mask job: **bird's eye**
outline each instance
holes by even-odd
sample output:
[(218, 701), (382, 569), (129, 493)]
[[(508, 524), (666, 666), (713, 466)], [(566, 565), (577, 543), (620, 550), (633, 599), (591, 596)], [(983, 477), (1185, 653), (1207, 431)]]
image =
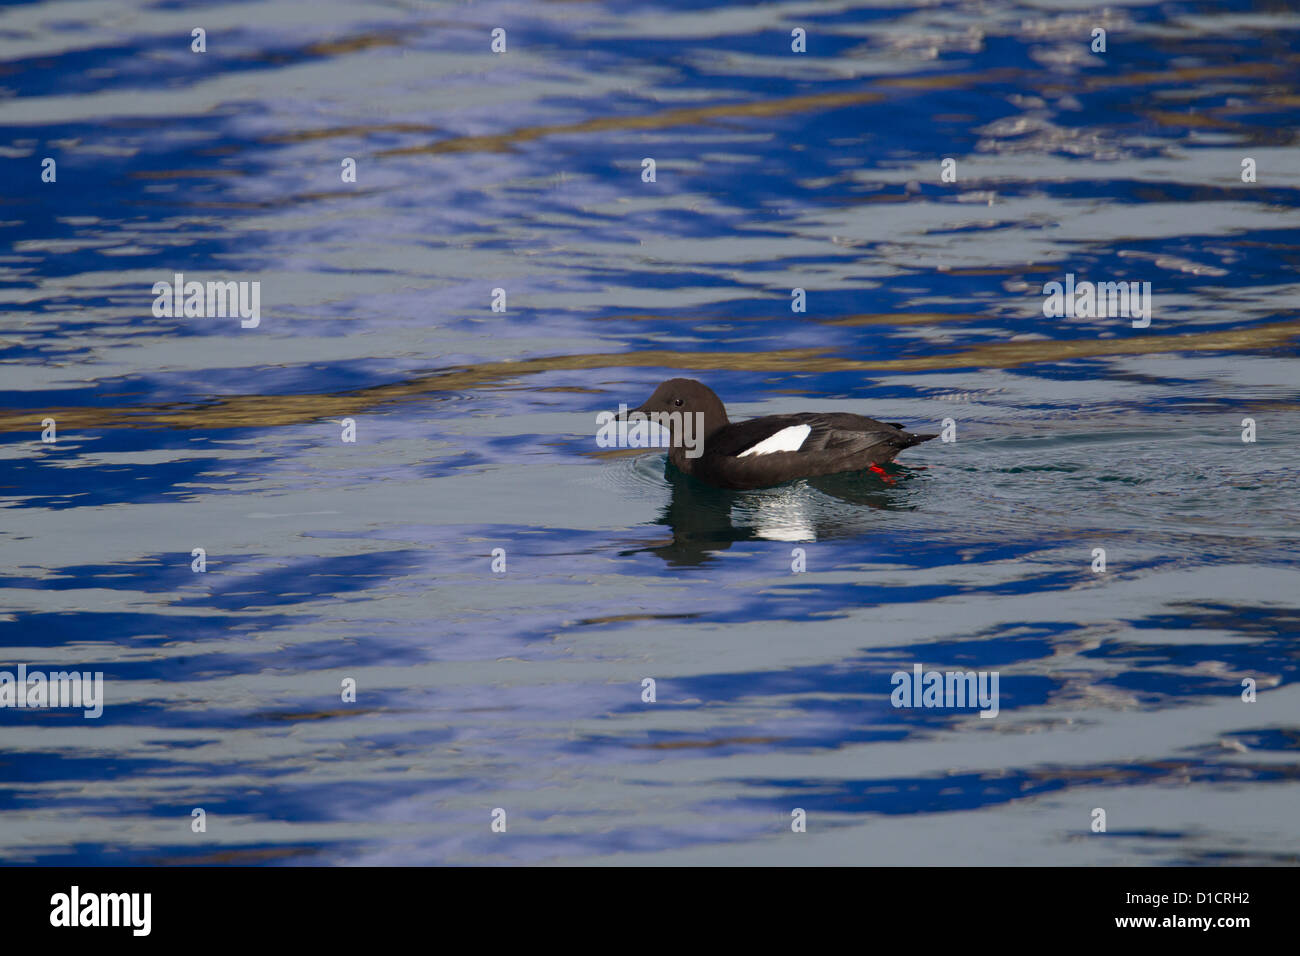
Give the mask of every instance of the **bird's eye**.
[(679, 407), (683, 405), (683, 400), (679, 398), (674, 400), (674, 405)]

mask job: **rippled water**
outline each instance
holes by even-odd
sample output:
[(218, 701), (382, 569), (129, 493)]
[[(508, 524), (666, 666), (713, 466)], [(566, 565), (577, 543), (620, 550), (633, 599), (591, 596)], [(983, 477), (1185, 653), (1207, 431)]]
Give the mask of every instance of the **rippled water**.
[[(92, 1), (11, 5), (0, 12), (0, 460), (0, 668), (102, 670), (107, 704), (98, 721), (66, 710), (0, 709), (0, 859), (10, 862), (476, 863), (1296, 863), (1300, 731), (1297, 690), (1297, 365), (1300, 19), (1289, 0), (1213, 3), (960, 2), (238, 4), (207, 9)], [(599, 449), (594, 418), (677, 374), (706, 380), (737, 417), (800, 410), (855, 411), (933, 431), (950, 418), (958, 439), (909, 449), (887, 476), (849, 475), (740, 494), (704, 488), (665, 470), (662, 454)], [(891, 674), (914, 667), (998, 672), (1000, 714), (891, 707)], [(1066, 276), (1153, 284), (1150, 328), (1119, 318), (1044, 318), (1042, 285)], [(154, 316), (152, 285), (186, 278), (261, 282), (261, 321)], [(807, 30), (807, 54), (791, 53), (792, 29)], [(791, 832), (791, 809), (807, 811), (807, 833)]]

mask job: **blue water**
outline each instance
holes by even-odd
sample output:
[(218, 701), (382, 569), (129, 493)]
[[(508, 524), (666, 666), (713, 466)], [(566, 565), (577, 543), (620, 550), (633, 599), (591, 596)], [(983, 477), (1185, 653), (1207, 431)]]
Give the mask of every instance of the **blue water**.
[[(8, 5), (0, 14), (0, 670), (103, 672), (104, 712), (0, 707), (0, 860), (10, 863), (1296, 864), (1300, 781), (1297, 354), (1300, 246), (1300, 15), (1284, 3), (853, 3), (248, 3), (210, 9), (107, 1)], [(706, 381), (736, 418), (804, 410), (856, 412), (955, 437), (910, 449), (890, 468), (740, 493), (707, 488), (666, 468), (662, 451), (599, 448), (596, 418), (677, 375)], [(893, 707), (892, 674), (914, 667), (999, 674), (998, 710)], [(1076, 279), (1152, 283), (1150, 327), (1119, 317), (1045, 317), (1043, 286)], [(260, 282), (261, 318), (155, 316), (153, 285), (185, 279)]]

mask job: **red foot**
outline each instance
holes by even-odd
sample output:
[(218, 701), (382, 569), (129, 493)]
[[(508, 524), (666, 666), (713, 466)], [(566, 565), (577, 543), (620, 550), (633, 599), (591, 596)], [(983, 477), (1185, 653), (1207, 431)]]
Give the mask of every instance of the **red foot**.
[(889, 484), (894, 484), (896, 483), (885, 470), (877, 465), (874, 464), (869, 466), (869, 470), (876, 473), (882, 477), (882, 481)]

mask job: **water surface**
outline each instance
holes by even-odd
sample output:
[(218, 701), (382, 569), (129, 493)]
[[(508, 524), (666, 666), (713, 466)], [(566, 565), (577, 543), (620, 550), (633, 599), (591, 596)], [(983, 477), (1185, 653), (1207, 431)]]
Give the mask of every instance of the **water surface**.
[[(103, 671), (108, 703), (97, 721), (66, 710), (0, 710), (0, 860), (9, 863), (1295, 864), (1298, 850), (1297, 370), (1300, 18), (1285, 2), (966, 2), (303, 4), (272, 0), (206, 8), (94, 0), (12, 5), (0, 12), (0, 666)], [(665, 470), (662, 453), (599, 449), (595, 418), (678, 374), (706, 380), (736, 418), (801, 410), (856, 411), (933, 432), (950, 418), (958, 440), (911, 448), (887, 476), (851, 475), (738, 494), (704, 488)], [(891, 674), (913, 668), (999, 672), (999, 715), (891, 707)], [(151, 287), (174, 276), (261, 282), (261, 321), (153, 316)], [(1044, 318), (1042, 287), (1066, 277), (1153, 284), (1150, 327), (1119, 318)], [(207, 30), (207, 53), (190, 51), (193, 27)], [(490, 52), (494, 27), (507, 30), (507, 53)], [(790, 52), (794, 28), (807, 30), (807, 54)], [(806, 289), (807, 312), (791, 312), (791, 289)]]

